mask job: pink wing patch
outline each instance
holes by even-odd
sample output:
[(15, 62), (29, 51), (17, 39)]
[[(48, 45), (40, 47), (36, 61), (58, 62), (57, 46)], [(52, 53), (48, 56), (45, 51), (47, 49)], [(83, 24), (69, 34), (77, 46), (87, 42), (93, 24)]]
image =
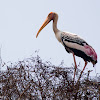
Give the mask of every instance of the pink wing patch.
[(97, 55), (95, 51), (92, 47), (88, 45), (84, 45), (85, 49), (85, 53), (89, 56), (93, 58), (93, 60), (97, 61), (95, 60), (97, 60)]

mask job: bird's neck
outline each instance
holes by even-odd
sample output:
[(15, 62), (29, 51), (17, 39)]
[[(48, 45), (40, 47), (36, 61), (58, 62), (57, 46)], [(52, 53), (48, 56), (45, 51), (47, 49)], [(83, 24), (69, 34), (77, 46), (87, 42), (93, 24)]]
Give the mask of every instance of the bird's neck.
[(56, 36), (56, 34), (59, 30), (58, 31), (57, 27), (58, 15), (53, 21), (53, 30), (55, 34)]

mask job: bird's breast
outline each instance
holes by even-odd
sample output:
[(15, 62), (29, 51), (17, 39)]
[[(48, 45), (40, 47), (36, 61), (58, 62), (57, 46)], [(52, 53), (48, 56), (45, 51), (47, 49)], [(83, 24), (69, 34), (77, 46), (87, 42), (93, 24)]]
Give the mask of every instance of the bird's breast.
[(55, 35), (58, 41), (61, 42), (61, 32), (59, 30), (56, 34), (55, 32)]

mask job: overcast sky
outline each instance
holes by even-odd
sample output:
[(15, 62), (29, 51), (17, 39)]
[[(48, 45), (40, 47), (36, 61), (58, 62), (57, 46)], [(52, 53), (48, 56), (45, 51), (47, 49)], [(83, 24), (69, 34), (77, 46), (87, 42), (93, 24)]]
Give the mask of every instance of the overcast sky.
[[(49, 24), (42, 30), (37, 39), (36, 38), (36, 34), (38, 30), (44, 21), (47, 16), (49, 12), (54, 12), (58, 13), (59, 17), (58, 22), (58, 28), (62, 31), (66, 31), (70, 32), (75, 33), (80, 36), (84, 39), (94, 48), (97, 53), (98, 57), (98, 62), (95, 67), (97, 73), (100, 73), (100, 1), (98, 0), (1, 0), (0, 3), (0, 38), (1, 56), (3, 61), (6, 62), (10, 61), (13, 62), (17, 62), (18, 60), (22, 60), (26, 58), (28, 58), (32, 56), (36, 56), (35, 50), (39, 50), (38, 55), (45, 61), (51, 61), (54, 65), (59, 65), (63, 59), (65, 66), (71, 67), (73, 63), (73, 58), (72, 54), (68, 54), (65, 50), (63, 46), (59, 43), (55, 37), (54, 33), (52, 29), (52, 22)], [(93, 70), (92, 75), (95, 75), (95, 69), (93, 68), (91, 63), (89, 63), (86, 69), (89, 70), (89, 69)], [(78, 65), (80, 61), (82, 68), (84, 64), (84, 61), (80, 58), (76, 57)]]

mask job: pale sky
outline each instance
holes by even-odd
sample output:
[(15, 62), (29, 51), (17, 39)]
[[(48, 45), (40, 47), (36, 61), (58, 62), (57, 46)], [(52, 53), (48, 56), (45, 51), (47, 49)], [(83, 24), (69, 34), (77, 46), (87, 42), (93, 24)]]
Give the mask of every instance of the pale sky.
[[(98, 0), (4, 0), (0, 1), (0, 38), (1, 56), (3, 61), (6, 62), (10, 61), (12, 62), (16, 62), (32, 56), (36, 56), (35, 50), (39, 50), (38, 54), (43, 60), (44, 61), (50, 61), (55, 65), (59, 65), (63, 59), (65, 66), (71, 67), (73, 63), (73, 58), (72, 54), (68, 54), (65, 50), (64, 48), (58, 41), (55, 37), (52, 27), (52, 22), (49, 24), (42, 30), (37, 39), (36, 38), (36, 34), (38, 30), (44, 21), (47, 16), (49, 12), (54, 12), (58, 13), (59, 17), (58, 22), (58, 29), (62, 31), (66, 31), (74, 33), (80, 36), (85, 40), (94, 48), (97, 53), (98, 57), (98, 62), (95, 67), (97, 73), (100, 73), (100, 22), (100, 1)], [(90, 62), (86, 68), (86, 70), (93, 70), (92, 74), (90, 75), (95, 75), (95, 69), (93, 68), (91, 63)], [(77, 57), (76, 56), (77, 63), (78, 65), (80, 61), (82, 67), (84, 66), (84, 62), (81, 58)]]

